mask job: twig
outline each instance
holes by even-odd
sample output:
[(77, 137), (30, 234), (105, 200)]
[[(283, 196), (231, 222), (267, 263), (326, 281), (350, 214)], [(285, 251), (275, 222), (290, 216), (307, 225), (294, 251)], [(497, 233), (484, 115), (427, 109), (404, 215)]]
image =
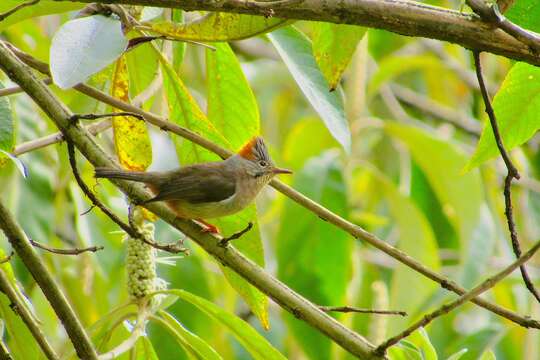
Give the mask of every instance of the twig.
[(3, 270), (0, 270), (0, 290), (6, 295), (18, 314), (26, 325), (32, 335), (45, 355), (48, 360), (57, 360), (59, 358), (41, 330), (36, 320), (30, 311), (28, 307), (23, 301), (17, 293), (17, 292)]
[[(217, 51), (215, 47), (201, 42), (191, 40), (183, 39), (182, 40), (174, 38), (164, 35), (157, 36), (143, 36), (137, 37), (130, 39), (127, 47), (127, 51), (131, 50), (136, 47), (146, 42), (149, 42), (155, 40), (161, 40), (183, 42), (188, 43), (206, 48), (213, 51)], [(135, 27), (139, 30), (152, 30), (148, 26), (143, 25)]]
[[(347, 232), (357, 239), (361, 239), (390, 256), (433, 281), (439, 283), (442, 287), (459, 295), (465, 294), (466, 290), (453, 281), (433, 271), (405, 253), (358, 226), (350, 222), (281, 182), (274, 179), (270, 184), (275, 189), (324, 220)], [(117, 108), (126, 111), (142, 114), (147, 122), (156, 126), (165, 131), (169, 131), (188, 140), (224, 158), (231, 156), (232, 152), (223, 148), (190, 130), (179, 126), (159, 116), (142, 110), (132, 105), (112, 97), (90, 86), (83, 84), (78, 84), (74, 88), (81, 93)], [(524, 317), (514, 312), (485, 300), (480, 298), (471, 300), (472, 302), (496, 314), (527, 328), (540, 328), (540, 322), (529, 317)], [(48, 74), (48, 64), (44, 63), (21, 51), (9, 43), (5, 43), (16, 55), (21, 60), (42, 73)]]
[(116, 117), (123, 117), (127, 116), (134, 117), (142, 121), (145, 121), (144, 116), (143, 116), (137, 113), (131, 112), (113, 112), (115, 113), (95, 114), (75, 114), (71, 117), (70, 121), (85, 120), (94, 120), (103, 118)]
[[(498, 149), (505, 164), (507, 169), (507, 173), (504, 184), (505, 213), (511, 238), (512, 246), (515, 256), (519, 258), (521, 255), (521, 249), (513, 216), (513, 211), (511, 193), (511, 187), (513, 179), (520, 179), (518, 171), (512, 162), (503, 144), (496, 118), (489, 96), (486, 89), (483, 77), (479, 52), (473, 51), (474, 60), (478, 81), (485, 106), (485, 110), (488, 115)], [(524, 264), (520, 268), (523, 280), (527, 288), (540, 303), (540, 295), (534, 286)]]
[[(19, 93), (24, 91), (18, 86), (14, 86), (14, 87), (0, 89), (0, 97), (8, 96), (11, 95)], [(48, 85), (52, 84), (52, 80), (51, 78), (47, 78), (43, 80), (44, 83)]]
[(0, 359), (5, 360), (13, 360), (13, 358), (9, 352), (9, 350), (3, 340), (4, 339), (0, 339)]
[(32, 0), (20, 4), (9, 10), (3, 13), (0, 13), (0, 22), (4, 20), (9, 16), (23, 8), (37, 4), (40, 0)]
[(319, 306), (319, 309), (326, 312), (341, 312), (346, 313), (350, 312), (359, 313), (371, 314), (392, 315), (407, 316), (407, 313), (404, 311), (386, 310), (368, 309), (364, 309), (347, 306)]
[(2, 264), (6, 263), (10, 261), (14, 255), (15, 254), (14, 251), (11, 251), (10, 254), (3, 259), (0, 260), (0, 264)]
[(231, 241), (239, 238), (252, 229), (254, 223), (250, 222), (249, 222), (247, 226), (242, 230), (228, 237), (224, 238), (219, 241), (219, 246), (224, 247), (226, 247), (229, 243)]
[[(382, 358), (371, 353), (375, 347), (363, 337), (347, 328), (331, 317), (320, 310), (311, 302), (292, 290), (232, 247), (224, 249), (217, 244), (219, 240), (210, 234), (202, 232), (201, 226), (192, 221), (187, 221), (178, 217), (166, 204), (156, 202), (145, 205), (152, 212), (192, 239), (218, 261), (232, 270), (258, 289), (276, 301), (286, 310), (325, 335), (351, 354), (368, 360)], [(18, 60), (14, 54), (0, 41), (0, 68), (15, 82), (24, 88), (40, 108), (44, 110), (55, 124), (94, 166), (107, 167), (119, 167), (116, 163), (97, 145), (85, 130), (76, 124), (68, 122), (72, 114), (44, 84), (40, 83), (28, 68)], [(123, 180), (114, 180), (115, 184), (133, 201), (140, 201), (147, 199), (150, 195), (143, 185)]]
[(499, 282), (513, 272), (517, 268), (529, 260), (540, 248), (540, 241), (538, 241), (531, 249), (500, 272), (489, 278), (455, 300), (442, 306), (436, 310), (426, 315), (421, 319), (396, 336), (389, 339), (377, 347), (375, 353), (381, 355), (385, 353), (386, 349), (403, 339), (419, 328), (427, 325), (436, 318), (448, 313), (454, 309), (476, 297), (495, 286)]
[[(23, 143), (16, 146), (12, 154), (17, 156), (54, 144), (64, 141), (64, 135), (60, 132), (56, 133)], [(105, 120), (100, 122), (92, 124), (86, 127), (86, 130), (90, 132), (93, 135), (97, 135), (97, 134), (110, 128), (112, 124), (110, 120)]]
[(104, 247), (102, 246), (93, 246), (85, 248), (62, 249), (53, 248), (35, 241), (31, 239), (29, 239), (30, 243), (34, 246), (41, 249), (48, 251), (52, 253), (63, 255), (78, 255), (85, 252), (96, 252), (104, 249)]

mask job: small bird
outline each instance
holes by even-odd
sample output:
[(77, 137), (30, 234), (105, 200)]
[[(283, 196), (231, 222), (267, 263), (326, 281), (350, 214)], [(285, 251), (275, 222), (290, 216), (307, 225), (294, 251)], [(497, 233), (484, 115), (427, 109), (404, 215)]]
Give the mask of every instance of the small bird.
[(196, 164), (182, 167), (174, 170), (161, 172), (139, 172), (108, 168), (95, 168), (95, 178), (122, 179), (145, 183), (155, 196), (143, 203), (163, 201), (181, 218), (188, 219), (194, 219), (206, 226), (208, 232), (219, 233), (217, 227), (208, 223), (204, 219), (216, 218), (233, 214), (243, 209), (252, 202), (263, 187), (277, 174), (292, 174), (290, 170), (276, 167), (270, 158), (266, 145), (261, 137), (254, 137), (241, 148), (238, 153), (222, 161)]

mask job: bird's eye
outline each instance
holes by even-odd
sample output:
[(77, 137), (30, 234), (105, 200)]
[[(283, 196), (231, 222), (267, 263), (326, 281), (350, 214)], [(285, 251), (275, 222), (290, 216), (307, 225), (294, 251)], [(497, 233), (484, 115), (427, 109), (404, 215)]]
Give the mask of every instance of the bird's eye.
[(266, 161), (262, 160), (261, 161), (260, 159), (259, 164), (261, 167), (266, 167), (268, 164)]

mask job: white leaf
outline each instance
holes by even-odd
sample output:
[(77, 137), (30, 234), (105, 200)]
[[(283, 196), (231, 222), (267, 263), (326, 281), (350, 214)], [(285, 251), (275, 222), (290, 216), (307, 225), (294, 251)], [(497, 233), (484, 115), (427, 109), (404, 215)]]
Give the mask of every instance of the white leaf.
[(50, 66), (53, 80), (56, 85), (63, 89), (69, 88), (84, 81), (90, 76), (104, 68), (120, 56), (127, 47), (128, 41), (122, 32), (120, 20), (98, 15), (67, 21), (54, 35), (50, 49)]

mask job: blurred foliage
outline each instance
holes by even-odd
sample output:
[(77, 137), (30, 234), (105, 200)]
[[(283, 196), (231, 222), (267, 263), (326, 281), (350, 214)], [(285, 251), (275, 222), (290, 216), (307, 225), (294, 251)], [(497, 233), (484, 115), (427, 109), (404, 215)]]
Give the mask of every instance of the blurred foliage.
[[(142, 15), (142, 25), (124, 34), (104, 35), (102, 28), (73, 27), (75, 15), (84, 5), (43, 0), (0, 23), (0, 36), (39, 59), (60, 62), (58, 73), (73, 84), (82, 81), (171, 120), (232, 151), (257, 134), (263, 134), (275, 162), (296, 172), (285, 182), (341, 216), (365, 228), (432, 269), (470, 288), (514, 259), (509, 243), (502, 192), (503, 171), (489, 126), (475, 136), (458, 126), (463, 117), (485, 125), (482, 97), (469, 80), (475, 76), (469, 51), (456, 45), (442, 44), (438, 52), (421, 40), (366, 28), (311, 22), (293, 22), (280, 19), (229, 14), (197, 14), (149, 8), (130, 9)], [(234, 243), (239, 250), (315, 304), (400, 309), (410, 314), (405, 319), (358, 314), (334, 314), (338, 320), (375, 342), (395, 334), (429, 311), (454, 298), (435, 283), (345, 233), (271, 189), (264, 190), (255, 204), (239, 214), (216, 221), (224, 234), (234, 233), (253, 220), (255, 229)], [(158, 254), (158, 273), (171, 289), (149, 322), (146, 333), (121, 359), (269, 359), (347, 359), (352, 358), (331, 341), (274, 304), (259, 291), (186, 239), (192, 255), (180, 258)], [(0, 152), (1, 200), (8, 205), (31, 238), (55, 247), (105, 246), (102, 252), (69, 257), (38, 251), (61, 285), (101, 353), (129, 338), (138, 309), (127, 302), (123, 236), (109, 219), (95, 209), (81, 216), (91, 206), (74, 182), (63, 143), (20, 155), (29, 172), (28, 179)], [(538, 70), (532, 66), (483, 53), (485, 80), (498, 91), (491, 94), (505, 140), (524, 179), (512, 188), (519, 236), (525, 250), (540, 234), (540, 161), (538, 130)], [(389, 349), (390, 359), (539, 359), (539, 331), (524, 329), (468, 303)], [(219, 158), (196, 144), (129, 118), (115, 119), (115, 135), (110, 129), (98, 135), (98, 143), (132, 169), (165, 169)], [(0, 98), (0, 151), (12, 152), (21, 144), (56, 132), (53, 122), (26, 96), (20, 94)], [(51, 308), (19, 258), (1, 266), (24, 296), (54, 348), (67, 357), (73, 357), (71, 346)], [(0, 295), (0, 315), (4, 329), (3, 338), (16, 360), (43, 358), (40, 350), (4, 295)], [(516, 272), (484, 296), (511, 310), (538, 318), (540, 311)], [(93, 180), (91, 166), (81, 159), (79, 166), (84, 179), (116, 213), (126, 216), (125, 198), (110, 182)], [(50, 86), (74, 113), (103, 113), (115, 110), (79, 93)], [(534, 0), (518, 0), (507, 17), (530, 29), (538, 30), (538, 6)], [(147, 33), (207, 43), (211, 48), (193, 43), (158, 41), (141, 44), (118, 58), (127, 40)], [(183, 237), (161, 221), (156, 221), (156, 240), (169, 243)], [(82, 22), (121, 28), (117, 18), (95, 15)], [(404, 98), (397, 85), (430, 102), (428, 106)], [(443, 106), (457, 122), (452, 124), (436, 114)], [(538, 258), (529, 263), (534, 282), (538, 285)], [(10, 9), (21, 1), (3, 0), (0, 12)], [(457, 3), (430, 1), (435, 4), (459, 8)], [(14, 86), (2, 73), (2, 87)], [(0, 234), (1, 246), (8, 252), (8, 241)], [(54, 37), (67, 29), (68, 37)], [(72, 47), (80, 40), (89, 46)], [(85, 71), (70, 73), (77, 65)]]

